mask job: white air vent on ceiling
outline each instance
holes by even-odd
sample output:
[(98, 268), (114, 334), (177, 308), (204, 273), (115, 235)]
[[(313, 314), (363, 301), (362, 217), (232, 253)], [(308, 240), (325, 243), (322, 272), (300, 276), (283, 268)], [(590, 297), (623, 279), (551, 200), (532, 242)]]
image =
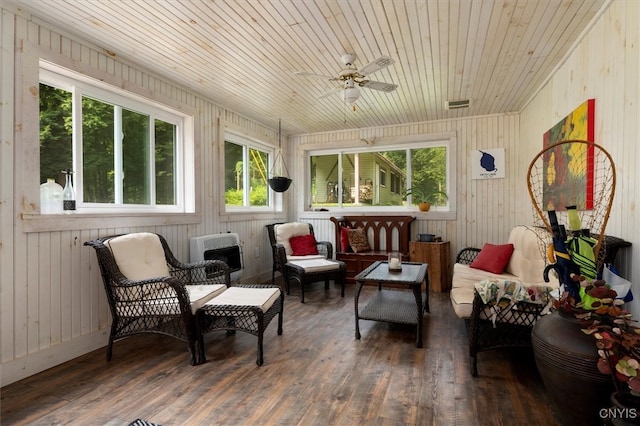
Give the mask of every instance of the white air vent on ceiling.
[(445, 107), (447, 110), (463, 108), (468, 108), (470, 103), (470, 99), (467, 99), (463, 100), (445, 101)]

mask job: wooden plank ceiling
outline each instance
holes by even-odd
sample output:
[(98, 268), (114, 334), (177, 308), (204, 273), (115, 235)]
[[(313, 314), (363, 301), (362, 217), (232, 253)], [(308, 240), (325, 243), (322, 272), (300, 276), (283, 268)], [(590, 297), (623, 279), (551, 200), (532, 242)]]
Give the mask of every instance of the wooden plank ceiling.
[[(309, 133), (519, 111), (555, 68), (589, 25), (609, 5), (609, 0), (199, 0), (7, 0), (37, 22), (46, 22), (70, 35), (89, 41), (108, 52), (186, 86), (217, 104), (275, 128), (280, 117), (284, 134)], [(345, 52), (356, 54), (355, 67), (359, 68), (385, 54), (396, 62), (368, 76), (372, 80), (397, 84), (398, 88), (390, 93), (363, 88), (354, 112), (342, 99), (340, 91), (319, 99), (320, 95), (340, 84), (327, 78), (293, 75), (297, 70), (327, 76), (336, 76), (344, 66), (340, 59)], [(445, 100), (470, 99), (470, 108), (445, 110)]]

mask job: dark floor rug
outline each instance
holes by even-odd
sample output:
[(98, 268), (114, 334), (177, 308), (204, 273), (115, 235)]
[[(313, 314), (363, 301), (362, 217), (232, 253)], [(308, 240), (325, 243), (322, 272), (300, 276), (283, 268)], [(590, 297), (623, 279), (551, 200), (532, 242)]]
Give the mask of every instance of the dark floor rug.
[(153, 423), (140, 419), (136, 419), (136, 420), (132, 422), (127, 426), (160, 426), (159, 424)]

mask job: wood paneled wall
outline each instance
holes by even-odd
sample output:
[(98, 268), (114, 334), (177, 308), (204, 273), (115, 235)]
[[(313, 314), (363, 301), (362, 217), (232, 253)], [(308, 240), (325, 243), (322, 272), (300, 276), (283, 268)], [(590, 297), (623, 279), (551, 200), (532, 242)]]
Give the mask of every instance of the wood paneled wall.
[(640, 25), (640, 3), (632, 1), (614, 1), (561, 65), (521, 113), (520, 122), (520, 143), (527, 148), (522, 152), (531, 158), (541, 147), (541, 135), (587, 99), (595, 98), (595, 142), (603, 146), (612, 156), (616, 164), (617, 180), (616, 193), (606, 233), (626, 239), (634, 244), (631, 248), (622, 250), (617, 260), (623, 276), (632, 282), (636, 300), (627, 305), (636, 317), (640, 317), (640, 269), (633, 266), (640, 264), (640, 252), (635, 245), (640, 244), (640, 227), (636, 201), (640, 193), (640, 150), (638, 143), (640, 132), (640, 111), (639, 107), (640, 91)]
[[(126, 63), (91, 43), (80, 41), (21, 16), (2, 9), (0, 24), (2, 54), (2, 77), (0, 86), (2, 143), (0, 147), (2, 172), (0, 183), (0, 312), (1, 318), (0, 351), (2, 386), (105, 345), (111, 320), (94, 251), (82, 243), (99, 236), (138, 231), (158, 232), (166, 237), (177, 258), (189, 261), (189, 237), (230, 231), (239, 233), (243, 247), (245, 266), (243, 281), (263, 280), (270, 276), (271, 257), (265, 225), (284, 218), (283, 214), (248, 215), (242, 219), (220, 213), (221, 188), (217, 172), (221, 150), (219, 120), (249, 135), (255, 135), (277, 147), (277, 128), (261, 124), (224, 109), (199, 96), (193, 91), (147, 73), (142, 66)], [(37, 85), (38, 81), (37, 61), (41, 58), (79, 71), (195, 115), (197, 196), (199, 221), (188, 217), (163, 220), (144, 218), (117, 218), (99, 223), (83, 217), (62, 218), (57, 225), (50, 216), (43, 222), (36, 213), (39, 177)]]
[[(510, 228), (519, 223), (531, 223), (531, 211), (529, 202), (516, 203), (512, 200), (522, 199), (522, 193), (526, 194), (526, 174), (528, 163), (519, 142), (519, 118), (517, 114), (507, 114), (481, 117), (464, 118), (366, 129), (358, 129), (340, 132), (293, 136), (289, 138), (299, 151), (311, 144), (315, 149), (322, 144), (345, 147), (362, 147), (361, 138), (389, 141), (422, 135), (426, 136), (456, 134), (456, 201), (457, 211), (454, 219), (437, 219), (433, 213), (420, 213), (415, 209), (408, 212), (416, 215), (417, 219), (413, 226), (414, 233), (433, 233), (451, 242), (452, 259), (460, 248), (468, 246), (480, 246), (485, 242), (501, 243), (507, 240)], [(505, 148), (506, 179), (471, 180), (469, 160), (472, 150)], [(297, 211), (298, 219), (313, 223), (317, 234), (324, 239), (335, 243), (333, 223), (325, 223), (332, 213), (325, 213)], [(295, 171), (303, 170), (303, 164), (296, 164)]]
[[(327, 214), (304, 212), (297, 207), (294, 194), (304, 189), (295, 185), (285, 195), (286, 214), (239, 219), (219, 214), (220, 181), (215, 173), (220, 153), (218, 118), (248, 132), (277, 140), (277, 129), (237, 115), (197, 96), (194, 91), (145, 73), (143, 67), (121, 62), (91, 43), (74, 41), (65, 35), (3, 9), (0, 22), (2, 66), (0, 124), (0, 164), (3, 172), (0, 181), (0, 298), (2, 386), (104, 345), (110, 320), (94, 253), (81, 243), (99, 235), (144, 230), (163, 233), (179, 258), (188, 259), (188, 237), (228, 231), (239, 232), (243, 246), (246, 267), (242, 281), (270, 278), (271, 258), (265, 225), (276, 221), (300, 219), (313, 223), (319, 239), (333, 241), (333, 229)], [(123, 223), (99, 227), (24, 233), (21, 216), (38, 189), (28, 183), (39, 166), (27, 158), (34, 155), (33, 144), (24, 150), (26, 127), (37, 127), (33, 112), (23, 109), (29, 89), (25, 82), (33, 79), (34, 69), (23, 69), (19, 64), (27, 55), (63, 60), (73, 68), (121, 81), (123, 85), (179, 107), (195, 111), (199, 164), (197, 171), (200, 220), (196, 223), (144, 225)], [(640, 179), (637, 142), (640, 55), (638, 51), (640, 4), (616, 0), (521, 114), (515, 113), (297, 136), (289, 138), (291, 152), (307, 144), (336, 143), (355, 146), (361, 138), (400, 138), (415, 135), (456, 134), (456, 220), (431, 220), (429, 214), (419, 217), (413, 232), (432, 232), (451, 242), (451, 257), (464, 246), (479, 246), (484, 242), (505, 242), (511, 226), (531, 222), (532, 212), (526, 188), (526, 171), (530, 160), (541, 146), (542, 133), (587, 98), (596, 97), (596, 141), (604, 145), (617, 160), (618, 194), (607, 232), (635, 243), (640, 241), (635, 206)], [(505, 148), (506, 172), (505, 179), (471, 180), (469, 158), (472, 149)], [(639, 283), (640, 271), (631, 267), (638, 258), (633, 248), (622, 252), (624, 276)], [(293, 155), (286, 157), (298, 174), (302, 168)]]
[[(312, 221), (320, 238), (331, 241), (334, 232), (328, 218), (307, 217), (304, 212), (285, 209), (287, 214), (238, 218), (220, 214), (218, 207), (221, 190), (216, 172), (220, 154), (218, 119), (250, 134), (261, 135), (270, 140), (277, 141), (277, 130), (247, 119), (213, 104), (185, 88), (147, 73), (142, 67), (122, 62), (90, 43), (74, 40), (61, 33), (5, 11), (3, 15), (3, 47), (12, 48), (14, 39), (20, 48), (3, 63), (3, 76), (18, 70), (16, 97), (6, 91), (2, 92), (3, 101), (16, 110), (17, 130), (6, 137), (15, 141), (7, 158), (3, 149), (3, 199), (12, 201), (0, 206), (1, 220), (16, 230), (12, 233), (3, 227), (1, 236), (4, 249), (0, 253), (2, 281), (2, 334), (0, 338), (0, 355), (2, 363), (2, 385), (7, 384), (102, 346), (106, 343), (110, 318), (94, 253), (81, 243), (101, 235), (145, 230), (164, 234), (179, 259), (188, 259), (188, 237), (230, 231), (240, 233), (246, 266), (242, 281), (268, 279), (271, 274), (271, 256), (265, 225), (277, 221), (299, 219)], [(24, 200), (37, 198), (37, 185), (28, 183), (39, 175), (37, 162), (24, 159), (34, 155), (37, 145), (25, 148), (26, 137), (37, 138), (33, 130), (38, 115), (24, 106), (29, 100), (29, 82), (37, 83), (37, 70), (23, 65), (29, 58), (40, 57), (117, 82), (125, 87), (182, 109), (194, 111), (198, 162), (197, 171), (200, 219), (199, 223), (135, 225), (127, 222), (100, 226), (24, 232), (20, 217), (24, 211)], [(459, 248), (488, 241), (500, 242), (507, 238), (509, 228), (528, 215), (509, 202), (521, 189), (521, 169), (518, 165), (518, 114), (507, 114), (332, 133), (293, 137), (294, 145), (328, 140), (349, 143), (372, 137), (394, 138), (422, 134), (454, 133), (457, 139), (457, 220), (437, 221), (422, 219), (413, 227), (415, 232), (433, 232), (452, 242), (452, 257)], [(508, 159), (507, 179), (488, 181), (469, 180), (468, 158), (471, 149), (505, 147)], [(3, 129), (13, 128), (13, 110), (10, 115), (3, 109)], [(295, 185), (285, 196), (285, 206), (294, 205), (294, 192), (303, 190)], [(19, 175), (8, 186), (4, 176)], [(23, 123), (28, 123), (32, 133), (22, 133)], [(6, 159), (16, 157), (16, 165)], [(493, 208), (485, 208), (488, 199)]]

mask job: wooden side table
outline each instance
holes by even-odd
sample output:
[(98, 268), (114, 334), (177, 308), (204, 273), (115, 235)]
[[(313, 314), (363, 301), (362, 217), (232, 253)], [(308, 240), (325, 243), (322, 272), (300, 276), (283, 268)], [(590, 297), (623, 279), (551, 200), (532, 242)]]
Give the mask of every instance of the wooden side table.
[(450, 241), (440, 242), (430, 242), (410, 241), (409, 253), (411, 262), (428, 263), (428, 271), (430, 286), (430, 290), (437, 292), (446, 292), (450, 290), (451, 282), (451, 270), (450, 245)]

